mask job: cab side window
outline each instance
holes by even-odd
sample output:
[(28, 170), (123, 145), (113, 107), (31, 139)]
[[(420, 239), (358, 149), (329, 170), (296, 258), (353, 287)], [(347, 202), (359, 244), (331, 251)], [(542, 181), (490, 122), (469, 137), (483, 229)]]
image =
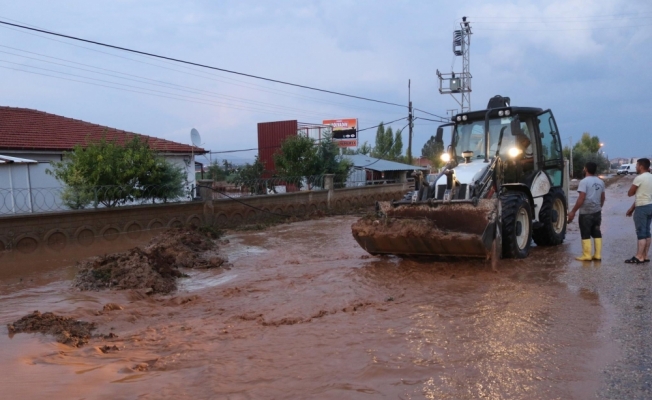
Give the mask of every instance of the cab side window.
[(563, 159), (561, 142), (555, 120), (550, 110), (538, 115), (538, 123), (539, 133), (541, 140), (541, 155), (544, 171), (548, 174), (553, 186), (561, 186), (563, 179)]

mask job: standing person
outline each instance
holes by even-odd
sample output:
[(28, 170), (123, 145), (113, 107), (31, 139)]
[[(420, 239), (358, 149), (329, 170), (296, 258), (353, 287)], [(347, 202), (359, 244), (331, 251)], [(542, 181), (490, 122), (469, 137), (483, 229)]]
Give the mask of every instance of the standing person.
[[(602, 237), (600, 229), (601, 221), (601, 210), (605, 200), (605, 185), (603, 181), (595, 175), (597, 171), (597, 164), (593, 162), (587, 162), (583, 170), (585, 174), (585, 178), (581, 180), (578, 186), (579, 197), (574, 207), (568, 214), (568, 223), (572, 222), (578, 209), (580, 213), (579, 220), (579, 224), (582, 241), (582, 246), (583, 254), (575, 259), (582, 261), (601, 260), (602, 241)], [(591, 238), (593, 238), (595, 243), (595, 254), (592, 255), (592, 247)]]
[(652, 175), (650, 172), (650, 160), (646, 158), (637, 159), (636, 168), (637, 175), (632, 184), (628, 192), (629, 197), (635, 196), (635, 201), (626, 214), (628, 217), (633, 215), (634, 222), (638, 241), (637, 246), (637, 255), (625, 261), (627, 263), (633, 263), (637, 264), (645, 262), (649, 262), (648, 256), (651, 240), (651, 232), (650, 228), (652, 221)]

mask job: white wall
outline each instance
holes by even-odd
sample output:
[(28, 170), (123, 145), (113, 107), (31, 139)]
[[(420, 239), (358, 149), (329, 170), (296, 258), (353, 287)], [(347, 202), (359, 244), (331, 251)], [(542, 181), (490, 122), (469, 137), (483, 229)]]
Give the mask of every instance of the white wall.
[(29, 189), (30, 185), (29, 174), (28, 168), (30, 164), (4, 163), (0, 165), (0, 214), (8, 214), (32, 212), (32, 194)]
[[(67, 209), (60, 200), (60, 192), (63, 186), (55, 177), (46, 173), (46, 169), (51, 169), (50, 161), (61, 161), (61, 154), (54, 153), (6, 152), (6, 155), (40, 161), (36, 164), (0, 164), (0, 215), (30, 212), (42, 212)], [(192, 189), (196, 184), (195, 180), (194, 159), (189, 155), (164, 155), (165, 159), (185, 170), (188, 182), (188, 189)]]

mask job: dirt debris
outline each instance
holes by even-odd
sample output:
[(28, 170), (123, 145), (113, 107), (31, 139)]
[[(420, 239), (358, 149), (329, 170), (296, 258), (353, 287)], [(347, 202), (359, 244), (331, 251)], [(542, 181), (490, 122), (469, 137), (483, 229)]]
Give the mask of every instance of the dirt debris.
[(58, 342), (75, 347), (80, 347), (88, 343), (91, 336), (91, 331), (97, 328), (95, 323), (77, 320), (73, 318), (60, 316), (51, 312), (41, 313), (37, 310), (32, 313), (12, 323), (7, 325), (10, 336), (17, 333), (40, 333), (54, 335)]
[(108, 311), (123, 310), (124, 308), (118, 304), (114, 303), (108, 303), (103, 306), (103, 311)]
[(175, 228), (166, 231), (155, 237), (144, 248), (136, 247), (126, 252), (94, 257), (81, 263), (73, 285), (82, 290), (96, 290), (112, 288), (117, 289), (145, 289), (147, 294), (162, 293), (170, 293), (176, 289), (176, 279), (185, 275), (178, 268), (217, 268), (225, 265), (226, 259), (219, 255), (214, 240), (203, 232), (197, 229), (190, 229)]

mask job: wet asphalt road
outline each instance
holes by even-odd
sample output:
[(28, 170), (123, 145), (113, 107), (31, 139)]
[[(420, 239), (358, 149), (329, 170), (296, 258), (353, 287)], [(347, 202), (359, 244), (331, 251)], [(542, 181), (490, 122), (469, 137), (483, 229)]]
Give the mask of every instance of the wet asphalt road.
[[(636, 240), (632, 218), (624, 217), (633, 200), (625, 195), (634, 177), (622, 177), (607, 189), (607, 199), (603, 210), (602, 229), (604, 246), (602, 263), (571, 261), (558, 279), (572, 287), (576, 287), (595, 294), (608, 312), (610, 318), (607, 339), (615, 345), (619, 353), (617, 359), (606, 366), (604, 370), (604, 380), (596, 397), (611, 399), (652, 399), (652, 295), (651, 291), (652, 279), (652, 264), (625, 264), (624, 260), (636, 254)], [(577, 221), (569, 226), (566, 247), (574, 254), (581, 254), (580, 241)], [(570, 198), (571, 206), (575, 203), (576, 195)]]

